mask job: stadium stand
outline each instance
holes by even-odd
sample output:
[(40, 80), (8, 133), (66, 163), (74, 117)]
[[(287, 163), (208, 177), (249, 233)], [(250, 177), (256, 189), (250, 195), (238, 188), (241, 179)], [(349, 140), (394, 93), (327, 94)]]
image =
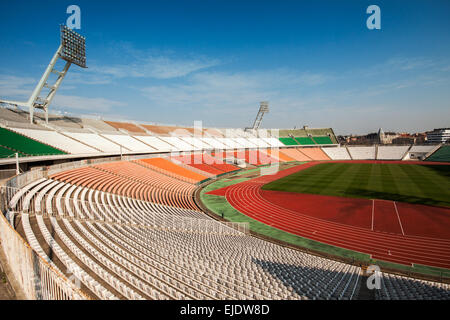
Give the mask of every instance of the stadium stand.
[(105, 121), (105, 123), (117, 129), (123, 129), (131, 133), (147, 134), (146, 133), (146, 131), (132, 123), (121, 122), (109, 121)]
[(228, 149), (226, 145), (217, 139), (212, 137), (204, 137), (199, 139), (203, 141), (207, 144), (210, 145), (215, 149)]
[(323, 151), (327, 154), (330, 159), (335, 160), (351, 160), (351, 158), (347, 150), (347, 148), (343, 147), (323, 147), (322, 150)]
[(210, 128), (206, 128), (208, 129), (204, 129), (203, 132), (206, 137), (210, 137), (223, 138), (224, 136), (218, 129)]
[(311, 161), (312, 159), (307, 156), (303, 153), (299, 151), (295, 148), (291, 148), (287, 149), (280, 149), (280, 153), (282, 153), (296, 160), (297, 161)]
[(285, 145), (297, 145), (299, 144), (295, 139), (288, 137), (280, 137), (279, 140)]
[(18, 153), (18, 156), (21, 157), (26, 156), (26, 155), (20, 152), (12, 150), (8, 148), (1, 146), (0, 147), (0, 158), (7, 158), (12, 157), (16, 154), (14, 153)]
[(162, 140), (158, 137), (148, 136), (139, 136), (137, 135), (132, 137), (136, 138), (136, 139), (141, 141), (150, 146), (154, 149), (160, 151), (169, 151), (171, 150), (175, 147), (171, 145)]
[[(49, 115), (48, 118), (48, 123), (49, 125), (56, 126), (62, 128), (73, 128), (78, 129), (82, 127), (81, 120), (80, 118), (76, 117), (57, 115)], [(35, 117), (35, 121), (40, 122), (45, 122), (45, 116), (44, 114), (39, 112), (35, 112), (34, 117)]]
[(29, 122), (29, 120), (18, 112), (18, 110), (15, 110), (7, 108), (0, 107), (0, 118), (7, 126), (8, 122), (30, 123)]
[(450, 162), (450, 146), (448, 145), (444, 145), (434, 152), (429, 156), (426, 159), (426, 161), (433, 161), (446, 162)]
[(123, 134), (105, 134), (105, 133), (101, 135), (125, 148), (125, 150), (129, 150), (139, 152), (150, 152), (155, 150), (148, 145), (131, 136)]
[[(45, 155), (57, 155), (66, 154), (66, 152), (55, 148), (46, 144), (47, 143), (42, 143), (26, 136), (4, 128), (0, 128), (0, 145), (4, 147), (4, 149), (8, 149), (22, 153), (26, 155), (34, 156)], [(18, 131), (23, 129), (17, 129)], [(47, 131), (51, 133), (51, 131)]]
[(210, 165), (205, 163), (203, 153), (192, 154), (180, 156), (175, 156), (171, 157), (171, 161), (179, 161), (184, 164), (192, 168), (198, 169), (197, 173), (210, 177), (220, 175), (226, 172)]
[(218, 141), (219, 141), (219, 143), (223, 144), (227, 149), (240, 148), (239, 144), (232, 139), (230, 138), (213, 138)]
[(311, 147), (313, 148), (297, 148), (298, 152), (299, 151), (311, 159), (317, 161), (326, 160), (330, 160), (330, 159), (325, 152), (323, 152), (321, 148)]
[(297, 144), (304, 145), (314, 145), (315, 143), (312, 139), (311, 137), (295, 137), (295, 140), (299, 143)]
[(239, 152), (235, 151), (234, 156), (235, 158), (240, 159), (244, 159), (246, 163), (257, 166), (280, 162), (276, 159), (265, 153), (258, 150), (246, 150), (242, 152)]
[(240, 168), (231, 164), (225, 162), (225, 158), (221, 157), (224, 155), (220, 156), (216, 155), (215, 156), (207, 153), (203, 153), (203, 161), (207, 164), (224, 172), (230, 172), (235, 171), (240, 169)]
[(39, 130), (20, 128), (10, 128), (18, 133), (26, 136), (39, 142), (48, 144), (55, 147), (68, 153), (75, 154), (81, 154), (98, 153), (99, 151), (95, 149), (62, 134), (55, 131), (45, 130)]
[(85, 191), (96, 190), (144, 201), (149, 201), (167, 206), (182, 208), (190, 210), (198, 210), (192, 199), (192, 194), (194, 189), (193, 185), (164, 175), (148, 168), (132, 162), (120, 162), (122, 163), (103, 164), (92, 167), (72, 170), (64, 173), (53, 175), (52, 179), (71, 184), (84, 187)]
[(439, 145), (413, 145), (407, 152), (403, 160), (423, 160), (429, 155), (435, 151), (441, 146)]
[(242, 137), (237, 137), (239, 138), (234, 138), (235, 141), (240, 144), (245, 148), (257, 148), (257, 145), (252, 143), (247, 139)]
[(435, 146), (437, 145), (413, 145), (409, 151), (411, 153), (417, 152), (420, 153), (426, 153), (430, 152), (437, 147)]
[(92, 133), (72, 132), (61, 132), (64, 134), (73, 138), (74, 139), (91, 146), (103, 152), (108, 153), (115, 153), (120, 152), (120, 146), (117, 144), (97, 134)]
[[(43, 209), (54, 212), (58, 218), (39, 215), (33, 216), (23, 215), (21, 231), (35, 250), (65, 273), (72, 271), (80, 280), (83, 290), (95, 299), (352, 299), (359, 279), (360, 268), (314, 256), (270, 243), (230, 229), (211, 219), (198, 217), (189, 212), (184, 215), (164, 214), (159, 210), (165, 206), (153, 207), (151, 203), (103, 193), (71, 186), (57, 181), (46, 180), (31, 188), (26, 201), (38, 203), (41, 195), (48, 194), (50, 201), (45, 201)], [(93, 211), (108, 217), (141, 224), (108, 223), (85, 219), (92, 215)], [(163, 227), (168, 222), (179, 221), (186, 229), (168, 229)], [(202, 225), (198, 232), (190, 232), (186, 226), (189, 221), (194, 229), (197, 224)], [(71, 206), (67, 200), (69, 192), (77, 205)], [(151, 221), (155, 227), (145, 228), (145, 221)], [(70, 212), (77, 218), (67, 219), (66, 212)], [(116, 206), (107, 205), (106, 200), (114, 200)]]
[(81, 122), (83, 127), (86, 128), (91, 128), (95, 130), (95, 131), (107, 133), (112, 133), (116, 132), (117, 134), (117, 129), (109, 125), (105, 122), (101, 120), (88, 118), (81, 118)]
[(250, 142), (251, 143), (259, 148), (266, 148), (271, 146), (261, 138), (248, 138), (248, 139)]
[(450, 300), (450, 285), (442, 283), (438, 283), (416, 279), (406, 277), (387, 273), (381, 273), (381, 289), (375, 291), (376, 299), (379, 300), (415, 300), (419, 298), (426, 300)]
[(377, 154), (376, 158), (379, 160), (402, 160), (406, 153), (410, 147), (408, 146), (378, 146)]
[(173, 151), (188, 151), (196, 149), (194, 147), (194, 146), (184, 141), (180, 138), (176, 137), (165, 137), (161, 136), (160, 139), (169, 144), (173, 146)]
[(194, 137), (181, 137), (179, 138), (190, 145), (192, 145), (195, 150), (211, 149), (213, 147), (208, 144), (204, 143), (206, 142), (200, 138)]
[(375, 158), (375, 154), (376, 150), (375, 146), (366, 147), (360, 146), (361, 147), (353, 146), (348, 146), (347, 148), (353, 160), (374, 160)]
[[(292, 299), (356, 299), (361, 283), (360, 267), (315, 256), (262, 240), (238, 231), (203, 214), (193, 200), (194, 184), (181, 181), (151, 169), (136, 160), (105, 163), (60, 172), (31, 182), (15, 194), (9, 202), (11, 209), (21, 213), (17, 231), (25, 238), (32, 248), (56, 270), (67, 277), (74, 275), (80, 280), (80, 289), (89, 297), (96, 299)], [(450, 299), (450, 285), (382, 273), (382, 288), (375, 293), (376, 299)], [(205, 152), (201, 159), (206, 163), (215, 158)], [(164, 168), (168, 169), (170, 163), (189, 172), (165, 158)], [(294, 147), (280, 151), (300, 154)]]
[(144, 163), (164, 170), (171, 173), (177, 177), (183, 177), (195, 182), (198, 182), (207, 179), (207, 177), (188, 170), (177, 165), (167, 159), (161, 158), (151, 158), (147, 159), (142, 159), (137, 161), (141, 162), (145, 162)]
[(169, 159), (177, 165), (185, 168), (192, 171), (208, 177), (209, 178), (223, 173), (223, 171), (212, 168), (204, 163), (203, 159), (203, 155), (201, 152), (189, 154), (173, 155)]
[(266, 138), (262, 138), (264, 141), (270, 145), (270, 147), (280, 147), (284, 146), (284, 144), (280, 142), (280, 140), (273, 137), (268, 137)]
[(283, 153), (277, 148), (272, 149), (269, 148), (259, 152), (268, 154), (271, 157), (279, 161), (280, 162), (287, 162), (296, 161), (295, 159)]
[(319, 136), (315, 136), (317, 137), (313, 137), (314, 142), (317, 144), (323, 145), (328, 144), (333, 144), (333, 143), (330, 137), (326, 136), (321, 137)]

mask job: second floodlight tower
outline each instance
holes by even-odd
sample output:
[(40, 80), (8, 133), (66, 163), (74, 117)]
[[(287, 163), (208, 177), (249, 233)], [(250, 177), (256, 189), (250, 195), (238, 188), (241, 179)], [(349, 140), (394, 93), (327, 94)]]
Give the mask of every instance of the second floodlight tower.
[[(76, 32), (62, 24), (60, 28), (61, 41), (60, 45), (27, 102), (23, 102), (0, 100), (0, 102), (18, 106), (29, 107), (30, 123), (33, 123), (33, 119), (34, 109), (41, 109), (45, 112), (46, 123), (48, 123), (48, 109), (61, 83), (68, 71), (72, 63), (86, 69), (86, 61), (85, 38)], [(59, 71), (55, 69), (56, 64), (60, 58), (66, 62), (63, 69)], [(48, 81), (49, 77), (52, 73), (58, 75), (57, 79), (53, 84), (49, 84)], [(45, 97), (41, 96), (42, 91), (45, 87), (50, 90)]]
[(262, 101), (261, 103), (260, 101), (260, 106), (259, 110), (252, 127), (249, 127), (245, 128), (245, 131), (253, 131), (258, 130), (263, 118), (264, 114), (269, 112), (269, 105), (268, 101)]

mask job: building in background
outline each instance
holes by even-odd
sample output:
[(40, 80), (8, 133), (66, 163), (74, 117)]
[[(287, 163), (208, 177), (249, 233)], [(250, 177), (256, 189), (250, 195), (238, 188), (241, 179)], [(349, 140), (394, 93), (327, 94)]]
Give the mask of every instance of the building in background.
[(428, 143), (443, 143), (450, 142), (450, 128), (439, 128), (426, 133)]

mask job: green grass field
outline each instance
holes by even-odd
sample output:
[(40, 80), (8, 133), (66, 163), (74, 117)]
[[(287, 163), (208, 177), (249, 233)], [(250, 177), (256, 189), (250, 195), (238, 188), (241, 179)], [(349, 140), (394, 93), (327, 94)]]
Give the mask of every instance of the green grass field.
[(450, 207), (450, 166), (442, 165), (379, 164), (360, 163), (322, 163), (265, 185), (262, 189), (269, 190), (284, 191), (357, 198), (382, 199), (421, 204)]

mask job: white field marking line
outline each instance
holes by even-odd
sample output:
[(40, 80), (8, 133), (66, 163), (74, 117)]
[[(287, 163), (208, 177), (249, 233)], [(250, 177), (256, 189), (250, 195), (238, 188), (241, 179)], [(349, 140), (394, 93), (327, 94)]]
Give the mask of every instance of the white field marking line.
[(396, 204), (395, 200), (393, 203), (394, 203), (394, 207), (398, 218), (399, 224), (401, 228), (402, 234), (405, 235), (404, 232), (401, 221), (399, 215)]
[(374, 222), (374, 201), (376, 200), (372, 199), (372, 222), (371, 229), (373, 232)]

